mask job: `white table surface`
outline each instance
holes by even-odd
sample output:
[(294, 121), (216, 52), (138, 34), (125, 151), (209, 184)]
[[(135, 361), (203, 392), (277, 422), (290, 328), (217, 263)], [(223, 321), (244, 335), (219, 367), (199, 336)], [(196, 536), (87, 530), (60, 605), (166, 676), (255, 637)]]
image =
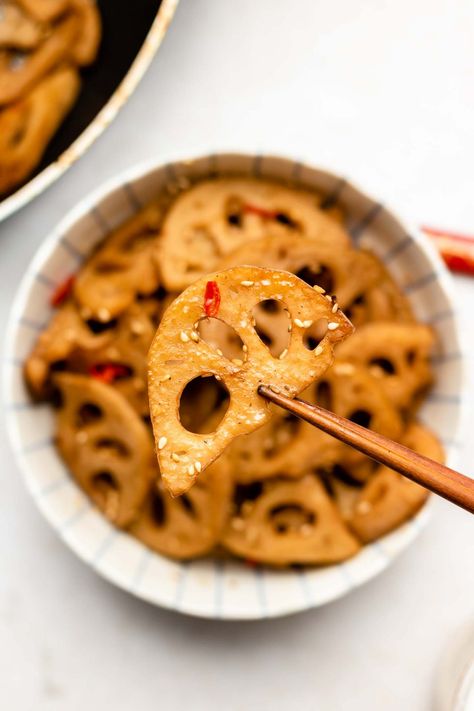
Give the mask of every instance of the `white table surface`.
[[(473, 87), (474, 5), (471, 0), (239, 0), (183, 0), (167, 37), (138, 91), (103, 137), (56, 185), (0, 227), (1, 333), (18, 283), (34, 251), (54, 225), (84, 194), (131, 163), (173, 151), (179, 154), (229, 148), (279, 152), (325, 165), (351, 178), (413, 220), (474, 232), (473, 197), (474, 117)], [(270, 709), (383, 711), (427, 711), (432, 708), (432, 691), (438, 657), (455, 630), (472, 619), (474, 598), (474, 526), (468, 515), (438, 500), (430, 527), (390, 570), (350, 596), (324, 608), (281, 620), (236, 624), (196, 620), (161, 611), (128, 596), (97, 577), (68, 551), (38, 514), (25, 491), (2, 427), (0, 451), (0, 706), (4, 711), (166, 709), (177, 711)], [(456, 279), (473, 346), (474, 281)], [(472, 472), (473, 438), (471, 432), (459, 466)]]

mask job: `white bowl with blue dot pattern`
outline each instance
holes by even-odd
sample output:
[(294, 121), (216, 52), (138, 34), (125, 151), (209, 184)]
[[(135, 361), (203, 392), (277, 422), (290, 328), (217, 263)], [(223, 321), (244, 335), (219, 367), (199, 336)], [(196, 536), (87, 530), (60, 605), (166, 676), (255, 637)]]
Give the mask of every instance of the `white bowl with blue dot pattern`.
[(437, 382), (422, 408), (421, 418), (438, 433), (445, 447), (451, 465), (460, 446), (457, 439), (464, 406), (463, 395), (465, 372), (456, 308), (449, 275), (426, 236), (400, 222), (387, 208), (363, 194), (348, 181), (327, 172), (287, 159), (261, 155), (219, 154), (193, 159), (141, 166), (122, 174), (83, 200), (46, 239), (24, 276), (12, 309), (3, 366), (4, 409), (12, 444), (27, 486), (42, 513), (66, 543), (76, 554), (108, 580), (151, 603), (192, 615), (226, 619), (252, 619), (279, 616), (318, 606), (344, 595), (381, 572), (403, 550), (413, 542), (429, 517), (429, 503), (411, 520), (373, 544), (365, 546), (359, 554), (346, 563), (301, 571), (275, 571), (259, 567), (252, 569), (236, 561), (206, 559), (187, 563), (174, 562), (153, 552), (127, 534), (112, 527), (75, 484), (54, 448), (54, 418), (49, 404), (32, 404), (22, 377), (22, 365), (42, 329), (51, 317), (50, 296), (65, 277), (76, 271), (85, 257), (107, 232), (152, 198), (164, 184), (181, 176), (196, 178), (236, 173), (289, 180), (323, 193), (328, 204), (340, 205), (347, 216), (347, 227), (355, 243), (369, 247), (383, 260), (410, 299), (419, 318), (433, 326), (438, 333), (439, 349), (434, 360)]

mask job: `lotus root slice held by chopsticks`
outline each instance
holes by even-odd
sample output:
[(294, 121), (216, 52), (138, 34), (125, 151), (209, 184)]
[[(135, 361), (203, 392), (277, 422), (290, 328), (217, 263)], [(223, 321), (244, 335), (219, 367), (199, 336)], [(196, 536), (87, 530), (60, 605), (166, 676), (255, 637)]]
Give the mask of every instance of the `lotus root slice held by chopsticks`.
[[(202, 278), (178, 296), (165, 313), (149, 352), (149, 388), (150, 410), (162, 478), (172, 495), (184, 494), (192, 485), (199, 473), (220, 455), (236, 436), (256, 430), (270, 419), (272, 410), (257, 391), (260, 384), (265, 384), (293, 397), (322, 375), (332, 362), (334, 345), (351, 333), (352, 326), (331, 298), (312, 288), (290, 273), (252, 267), (237, 267)], [(214, 432), (200, 434), (187, 431), (179, 420), (180, 399), (185, 387), (197, 377), (217, 377), (230, 394), (228, 409)], [(255, 328), (254, 310), (257, 305), (269, 301), (281, 303), (288, 313), (288, 346), (277, 356), (272, 355)], [(200, 336), (200, 322), (216, 317), (226, 328), (231, 328), (242, 343), (242, 358), (227, 358), (222, 350), (207, 342)], [(306, 333), (318, 322), (322, 328), (317, 345), (305, 341)]]

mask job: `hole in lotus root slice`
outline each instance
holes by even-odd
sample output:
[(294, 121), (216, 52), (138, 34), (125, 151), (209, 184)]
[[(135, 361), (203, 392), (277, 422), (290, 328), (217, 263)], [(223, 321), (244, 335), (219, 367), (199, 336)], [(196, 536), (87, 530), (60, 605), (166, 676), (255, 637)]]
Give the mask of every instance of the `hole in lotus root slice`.
[(206, 317), (199, 320), (196, 330), (201, 339), (222, 353), (227, 359), (242, 361), (246, 360), (246, 354), (243, 348), (244, 344), (238, 333), (230, 326), (218, 318), (210, 317)]
[[(417, 392), (428, 387), (432, 381), (432, 373), (429, 360), (434, 344), (434, 333), (428, 326), (414, 323), (377, 322), (361, 326), (355, 333), (349, 344), (342, 344), (337, 350), (337, 359), (346, 361), (366, 367), (376, 379), (378, 385), (393, 405), (401, 409), (406, 409), (410, 407)], [(410, 354), (410, 364), (406, 357)]]
[(204, 434), (214, 432), (224, 417), (229, 404), (229, 393), (224, 384), (213, 376), (200, 376), (187, 383), (181, 394), (179, 412), (179, 419), (184, 428), (191, 432)]
[(356, 251), (348, 247), (340, 246), (337, 250), (325, 240), (308, 239), (299, 235), (280, 235), (273, 237), (267, 237), (242, 245), (220, 261), (219, 268), (224, 269), (245, 264), (288, 271), (294, 274), (311, 286), (322, 289), (329, 294), (335, 294), (333, 305), (337, 302), (343, 310), (360, 294), (369, 291), (381, 279), (381, 268), (378, 260), (369, 253)]
[[(334, 344), (352, 332), (351, 325), (340, 311), (332, 312), (331, 304), (319, 293), (289, 273), (248, 267), (238, 267), (203, 278), (184, 291), (166, 311), (149, 352), (149, 387), (150, 409), (156, 442), (167, 442), (157, 450), (163, 481), (173, 495), (184, 493), (191, 487), (198, 473), (216, 459), (235, 437), (255, 430), (270, 419), (271, 412), (267, 403), (257, 393), (261, 383), (283, 390), (293, 397), (323, 374), (331, 362)], [(203, 435), (188, 432), (179, 421), (179, 399), (184, 386), (193, 378), (202, 375), (216, 375), (224, 382), (230, 394), (230, 405), (223, 420), (214, 433)], [(221, 295), (219, 317), (235, 329), (247, 347), (247, 360), (239, 364), (228, 360), (199, 338), (195, 339), (195, 323), (202, 317), (207, 280), (215, 282)], [(279, 297), (283, 299), (294, 322), (288, 352), (279, 359), (272, 358), (251, 323), (251, 311), (258, 302)], [(326, 335), (316, 351), (308, 351), (303, 342), (304, 328), (296, 324), (316, 321), (324, 317), (331, 319)]]
[(85, 66), (90, 64), (95, 60), (97, 53), (101, 36), (101, 20), (97, 5), (95, 0), (70, 0), (70, 8), (77, 17), (79, 25), (79, 30), (71, 53), (73, 61), (80, 66)]
[(274, 479), (265, 483), (261, 495), (255, 499), (243, 503), (238, 514), (231, 517), (222, 539), (223, 545), (235, 555), (275, 566), (285, 566), (293, 564), (323, 564), (339, 562), (353, 556), (359, 549), (358, 542), (345, 526), (336, 508), (319, 480), (312, 474), (297, 480)]
[[(396, 440), (401, 436), (403, 424), (399, 413), (386, 396), (377, 386), (377, 382), (364, 367), (338, 361), (327, 371), (322, 380), (303, 394), (303, 398), (329, 409), (338, 415), (345, 417), (360, 425)], [(326, 447), (330, 448), (330, 441), (338, 453), (333, 460), (342, 467), (347, 470), (352, 478), (364, 482), (373, 471), (374, 467), (372, 460), (351, 447), (335, 440), (330, 435), (320, 433), (321, 444), (327, 441)]]
[[(74, 68), (62, 67), (47, 76), (39, 83), (23, 98), (3, 109), (0, 113), (0, 193), (8, 191), (27, 176), (39, 162), (50, 139), (72, 106), (78, 94), (80, 81), (78, 73)], [(0, 94), (1, 90), (1, 67), (0, 69)]]
[(228, 515), (231, 483), (225, 457), (210, 466), (190, 492), (174, 500), (164, 488), (160, 479), (151, 489), (138, 518), (129, 531), (151, 549), (177, 559), (187, 559), (204, 555), (210, 551), (218, 541)]
[(106, 240), (93, 255), (79, 273), (74, 286), (74, 293), (85, 318), (93, 318), (102, 321), (107, 321), (117, 316), (129, 307), (137, 295), (150, 295), (158, 288), (159, 282), (158, 273), (151, 256), (159, 236), (164, 207), (157, 203), (152, 203), (139, 212), (109, 235)]
[[(57, 412), (57, 444), (61, 455), (78, 483), (100, 509), (119, 527), (126, 527), (135, 519), (149, 489), (152, 475), (153, 451), (152, 439), (145, 425), (124, 398), (110, 386), (81, 375), (66, 373), (55, 376), (55, 382), (62, 392), (63, 406)], [(91, 407), (100, 411), (101, 417), (84, 418), (84, 408), (90, 412)]]
[(261, 302), (254, 307), (252, 311), (252, 317), (255, 330), (263, 344), (267, 347), (271, 355), (275, 358), (279, 358), (287, 352), (290, 341), (290, 333), (292, 325), (288, 310), (284, 304), (276, 299), (268, 299)]
[[(350, 527), (362, 542), (367, 543), (389, 532), (414, 515), (424, 503), (429, 493), (427, 490), (385, 466), (380, 466), (370, 480), (360, 492), (345, 515)], [(444, 453), (438, 440), (429, 430), (413, 421), (409, 426), (401, 439), (402, 443), (421, 454), (442, 463), (444, 459)]]
[(323, 467), (332, 465), (336, 461), (338, 454), (338, 448), (332, 438), (323, 437), (321, 432), (302, 420), (277, 409), (271, 420), (254, 432), (237, 438), (231, 445), (228, 451), (228, 455), (233, 467), (234, 481), (244, 484), (273, 477), (283, 471), (286, 477), (299, 477), (312, 468), (318, 466)]
[(170, 291), (179, 291), (185, 288), (193, 281), (219, 266), (218, 260), (243, 243), (269, 236), (303, 236), (329, 246), (335, 251), (350, 244), (349, 237), (342, 227), (319, 208), (320, 197), (311, 192), (290, 188), (268, 181), (243, 178), (224, 178), (200, 182), (179, 196), (170, 208), (163, 225), (163, 239), (158, 254), (163, 282)]
[(44, 22), (48, 22), (54, 20), (66, 11), (70, 3), (70, 0), (17, 0), (18, 4), (22, 6), (30, 15), (39, 21)]
[(44, 29), (40, 23), (26, 13), (19, 7), (11, 2), (3, 2), (0, 5), (0, 49), (10, 49), (27, 50), (35, 48), (39, 43), (43, 37)]
[[(10, 104), (24, 98), (29, 90), (33, 87), (66, 58), (78, 34), (79, 25), (76, 17), (69, 15), (55, 25), (46, 38), (38, 47), (21, 54), (16, 52), (4, 51), (0, 54), (0, 105)], [(52, 106), (47, 103), (43, 110), (54, 113)]]

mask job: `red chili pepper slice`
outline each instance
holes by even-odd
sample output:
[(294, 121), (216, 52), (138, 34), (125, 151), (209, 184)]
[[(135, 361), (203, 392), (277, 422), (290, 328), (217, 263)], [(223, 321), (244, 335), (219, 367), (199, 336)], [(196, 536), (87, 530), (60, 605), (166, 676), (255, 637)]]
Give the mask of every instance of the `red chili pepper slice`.
[(216, 317), (218, 313), (220, 305), (221, 300), (221, 296), (219, 288), (217, 282), (213, 281), (208, 281), (205, 288), (204, 299), (204, 308), (205, 314), (209, 317)]
[(90, 376), (105, 383), (109, 384), (120, 378), (130, 376), (130, 369), (125, 365), (113, 363), (98, 363), (91, 366), (88, 371)]
[(274, 219), (278, 216), (278, 212), (267, 209), (253, 204), (247, 203), (244, 204), (242, 209), (246, 213), (254, 214), (261, 217), (265, 219)]
[(420, 228), (432, 238), (447, 266), (451, 271), (468, 275), (474, 275), (474, 237), (449, 232), (435, 228), (423, 226)]
[(70, 295), (75, 281), (75, 275), (71, 275), (62, 282), (56, 289), (53, 293), (50, 299), (50, 305), (55, 308), (59, 307)]

